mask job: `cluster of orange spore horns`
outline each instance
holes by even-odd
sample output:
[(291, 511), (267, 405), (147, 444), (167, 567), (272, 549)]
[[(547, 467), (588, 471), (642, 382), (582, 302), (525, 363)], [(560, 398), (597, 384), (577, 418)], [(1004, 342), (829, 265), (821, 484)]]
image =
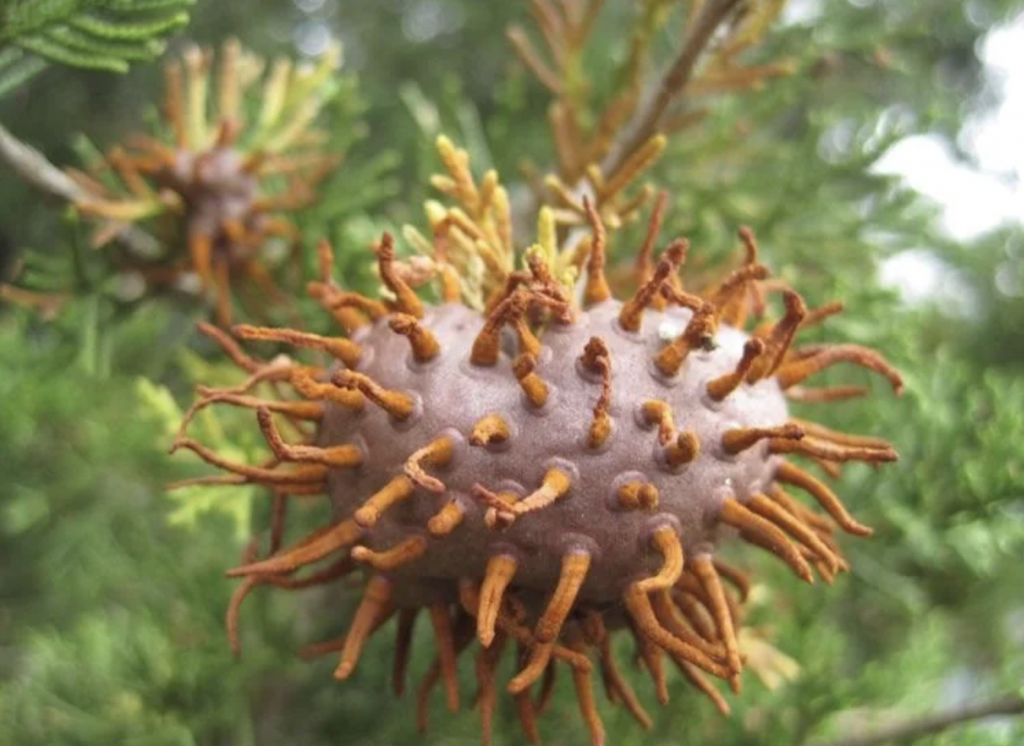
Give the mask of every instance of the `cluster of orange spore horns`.
[[(586, 506), (600, 520), (650, 514), (636, 576), (625, 579), (615, 598), (595, 598), (587, 588), (598, 582), (600, 556), (584, 543), (556, 550), (557, 580), (542, 594), (525, 580), (530, 574), (520, 553), (495, 549), (479, 567), (468, 562), (452, 581), (450, 597), (426, 604), (438, 653), (417, 692), (417, 722), (424, 727), (429, 694), (440, 683), (451, 709), (460, 703), (456, 658), (475, 639), (481, 644), (476, 663), (485, 744), (491, 740), (500, 652), (514, 641), (523, 664), (507, 684), (528, 739), (534, 742), (558, 665), (567, 667), (593, 744), (604, 740), (591, 682), (596, 668), (612, 703), (621, 703), (645, 729), (652, 721), (610, 654), (609, 635), (620, 625), (631, 631), (659, 701), (668, 701), (665, 656), (724, 713), (729, 707), (707, 674), (737, 687), (744, 660), (738, 634), (749, 578), (715, 559), (672, 518), (672, 477), (710, 460), (753, 459), (768, 471), (762, 487), (717, 499), (709, 516), (788, 565), (799, 578), (812, 583), (814, 570), (828, 582), (847, 567), (833, 533), (833, 523), (853, 535), (871, 533), (853, 518), (825, 482), (781, 457), (800, 456), (830, 468), (847, 461), (878, 463), (896, 459), (895, 450), (880, 439), (843, 434), (798, 418), (766, 425), (734, 424), (710, 439), (674, 402), (670, 382), (711, 353), (719, 330), (763, 315), (765, 271), (750, 231), (741, 232), (747, 263), (700, 296), (684, 290), (678, 273), (689, 244), (672, 242), (653, 267), (642, 264), (634, 297), (620, 305), (611, 298), (604, 272), (604, 233), (598, 217), (586, 202), (593, 233), (583, 295), (584, 309), (615, 302), (614, 333), (587, 333), (569, 361), (551, 360), (539, 331), (554, 324), (569, 329), (582, 322), (571, 296), (536, 257), (488, 303), (471, 340), (463, 337), (464, 362), (486, 376), (508, 376), (520, 390), (523, 412), (472, 412), (468, 424), (420, 439), (342, 519), (282, 548), (285, 500), (329, 493), (329, 475), (357, 475), (375, 467), (373, 449), (363, 442), (326, 442), (317, 434), (327, 417), (383, 412), (388, 433), (406, 432), (431, 405), (428, 387), (416, 392), (393, 382), (385, 368), (361, 367), (379, 335), (402, 338), (416, 374), (425, 375), (459, 343), (442, 329), (406, 279), (389, 234), (377, 246), (378, 271), (389, 296), (380, 301), (342, 290), (333, 281), (329, 246), (321, 247), (321, 276), (309, 292), (346, 331), (366, 330), (357, 343), (350, 339), (244, 325), (233, 327), (234, 336), (207, 324), (200, 327), (247, 376), (240, 385), (226, 389), (202, 388), (173, 447), (188, 449), (229, 475), (190, 480), (188, 484), (264, 484), (273, 491), (276, 508), (269, 556), (258, 558), (253, 547), (229, 576), (243, 579), (230, 605), (227, 625), (235, 648), (241, 601), (260, 584), (293, 590), (335, 580), (360, 568), (369, 578), (346, 635), (306, 650), (307, 654), (340, 653), (335, 678), (351, 677), (368, 639), (396, 614), (395, 691), (403, 692), (415, 609), (406, 606), (403, 588), (425, 574), (434, 550), (473, 531), (498, 539), (493, 547), (513, 546), (517, 529), (556, 520), (560, 510), (582, 501), (578, 468), (549, 463), (535, 482), (520, 491), (505, 489), (500, 478), (460, 486), (458, 470), (469, 454), (497, 457), (522, 440), (523, 430), (547, 411), (554, 380), (564, 387), (567, 379), (552, 367), (562, 362), (579, 372), (589, 408), (579, 413), (580, 448), (601, 459), (625, 426), (614, 419), (629, 392), (614, 385), (628, 344), (644, 329), (644, 316), (674, 305), (687, 321), (678, 336), (664, 340), (647, 364), (665, 397), (643, 396), (637, 404), (641, 429), (657, 431), (653, 462), (625, 465), (644, 474), (614, 483), (611, 507)], [(882, 374), (899, 390), (900, 377), (878, 354), (853, 345), (794, 347), (799, 330), (838, 311), (836, 304), (809, 311), (797, 294), (785, 291), (783, 316), (774, 324), (761, 322), (728, 367), (703, 380), (698, 396), (718, 406), (772, 378), (776, 397), (836, 363), (854, 363)], [(272, 458), (256, 466), (229, 461), (187, 436), (186, 427), (197, 411), (215, 404), (253, 409)], [(309, 365), (281, 355), (265, 362), (244, 352), (235, 339), (283, 345), (328, 357), (330, 365)], [(403, 510), (438, 500), (421, 527), (403, 524), (401, 537), (379, 544), (375, 532)], [(802, 490), (824, 509), (831, 522), (800, 502), (783, 488)], [(324, 560), (328, 567), (298, 575)]]
[[(114, 146), (86, 172), (71, 167), (65, 173), (79, 188), (75, 206), (97, 224), (91, 242), (97, 248), (122, 235), (127, 224), (161, 217), (172, 230), (166, 255), (120, 254), (114, 258), (118, 269), (134, 271), (156, 286), (188, 287), (179, 280), (191, 273), (198, 281), (199, 289), (212, 300), (218, 324), (227, 328), (233, 315), (232, 295), (246, 301), (250, 314), (262, 315), (264, 304), (286, 301), (266, 260), (265, 246), (274, 238), (294, 245), (298, 230), (285, 214), (316, 202), (316, 187), (340, 164), (340, 154), (324, 151), (325, 133), (314, 128), (318, 113), (329, 98), (333, 68), (340, 62), (340, 48), (330, 47), (315, 64), (298, 66), (282, 58), (269, 67), (259, 94), (254, 90), (265, 65), (233, 39), (225, 41), (214, 73), (212, 51), (192, 46), (165, 65), (162, 133), (129, 137), (126, 147)], [(244, 290), (257, 290), (263, 302), (258, 307)], [(259, 116), (250, 116), (250, 103), (259, 98)]]

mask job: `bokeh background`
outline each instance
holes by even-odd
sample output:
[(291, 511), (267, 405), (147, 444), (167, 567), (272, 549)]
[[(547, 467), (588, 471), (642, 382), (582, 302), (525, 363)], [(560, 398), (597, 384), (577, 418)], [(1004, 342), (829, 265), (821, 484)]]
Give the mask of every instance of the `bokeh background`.
[[(737, 225), (755, 227), (768, 263), (815, 304), (842, 297), (850, 311), (828, 325), (829, 337), (879, 347), (904, 373), (908, 389), (900, 400), (863, 375), (837, 373), (834, 381), (870, 384), (873, 397), (809, 410), (830, 426), (886, 436), (903, 456), (895, 467), (846, 469), (840, 489), (859, 518), (877, 529), (870, 541), (843, 541), (854, 570), (831, 587), (807, 587), (752, 552), (737, 558), (758, 573), (748, 623), (800, 668), (779, 679), (750, 677), (726, 720), (676, 678), (669, 707), (657, 707), (645, 678), (631, 674), (657, 725), (643, 734), (621, 709), (602, 708), (611, 744), (824, 744), (917, 718), (1024, 694), (1024, 146), (1024, 5), (1012, 0), (793, 0), (764, 45), (765, 55), (796, 59), (798, 72), (753, 94), (717, 99), (701, 124), (677, 135), (655, 176), (674, 193), (668, 228), (689, 237), (709, 264), (731, 252)], [(332, 660), (301, 661), (293, 650), (344, 630), (359, 590), (344, 585), (302, 594), (256, 594), (243, 613), (243, 656), (230, 656), (222, 621), (232, 586), (222, 578), (268, 510), (257, 494), (168, 496), (164, 483), (198, 472), (195, 463), (166, 456), (176, 417), (196, 382), (224, 372), (193, 330), (203, 311), (172, 297), (113, 304), (75, 216), (2, 166), (0, 184), (0, 278), (28, 265), (38, 276), (61, 276), (76, 256), (85, 264), (73, 297), (53, 319), (9, 304), (0, 313), (0, 744), (475, 744), (479, 739), (476, 715), (446, 713), (436, 693), (428, 735), (416, 734), (411, 701), (390, 699), (390, 636), (375, 638), (348, 684), (332, 682)], [(219, 43), (231, 34), (266, 55), (316, 56), (336, 37), (344, 46), (344, 72), (359, 79), (325, 114), (338, 142), (356, 140), (319, 206), (298, 215), (307, 255), (321, 235), (335, 241), (349, 285), (372, 286), (366, 245), (380, 229), (425, 223), (421, 210), (436, 163), (432, 142), (442, 130), (469, 149), (479, 172), (494, 164), (523, 201), (522, 165), (551, 163), (544, 93), (507, 48), (504, 27), (527, 18), (527, 3), (462, 0), (260, 0), (232, 3), (199, 0), (169, 46)], [(61, 166), (76, 163), (84, 138), (102, 148), (145, 126), (160, 92), (160, 67), (142, 62), (121, 76), (54, 65), (0, 100), (0, 123)], [(1007, 715), (968, 722), (917, 744), (1024, 744), (1023, 719)], [(620, 31), (633, 3), (609, 0), (591, 60), (595, 80), (626, 48)], [(545, 744), (585, 743), (568, 680), (562, 681), (552, 712), (540, 722)], [(496, 742), (522, 743), (510, 702), (501, 702)], [(616, 237), (615, 252), (628, 258), (639, 237), (629, 229)], [(430, 647), (424, 630), (412, 673), (425, 670)]]

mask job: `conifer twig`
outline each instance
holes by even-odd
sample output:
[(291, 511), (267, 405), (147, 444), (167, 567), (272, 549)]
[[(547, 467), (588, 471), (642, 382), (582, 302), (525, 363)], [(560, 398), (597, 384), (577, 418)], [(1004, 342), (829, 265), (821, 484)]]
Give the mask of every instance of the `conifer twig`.
[(49, 162), (40, 152), (21, 141), (0, 124), (0, 158), (12, 168), (23, 180), (43, 193), (70, 202), (84, 195), (83, 190), (61, 170)]
[(879, 746), (883, 744), (908, 743), (922, 737), (940, 732), (957, 725), (994, 716), (1024, 715), (1024, 695), (1018, 693), (1008, 695), (988, 701), (977, 703), (915, 719), (898, 723), (871, 733), (859, 734), (833, 741), (820, 741), (808, 742), (804, 746)]
[[(43, 154), (20, 140), (0, 123), (0, 160), (7, 164), (15, 173), (27, 183), (45, 195), (57, 198), (72, 204), (88, 197), (84, 190), (60, 169), (49, 162)], [(116, 239), (134, 253), (144, 256), (152, 256), (159, 248), (159, 244), (153, 236), (133, 225), (125, 225), (118, 234)]]
[(689, 82), (703, 53), (715, 32), (743, 0), (708, 0), (689, 32), (678, 55), (662, 76), (653, 93), (636, 114), (629, 126), (624, 129), (624, 140), (611, 149), (602, 165), (602, 173), (614, 173), (629, 156), (656, 134), (670, 105), (682, 93)]

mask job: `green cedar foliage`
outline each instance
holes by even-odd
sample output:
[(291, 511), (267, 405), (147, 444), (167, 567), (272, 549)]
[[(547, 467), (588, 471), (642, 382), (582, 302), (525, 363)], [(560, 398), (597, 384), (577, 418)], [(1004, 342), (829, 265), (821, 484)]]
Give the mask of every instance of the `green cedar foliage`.
[(0, 98), (24, 84), (52, 62), (75, 67), (124, 73), (132, 62), (153, 60), (163, 52), (167, 36), (188, 23), (188, 9), (196, 0), (7, 0), (0, 16)]

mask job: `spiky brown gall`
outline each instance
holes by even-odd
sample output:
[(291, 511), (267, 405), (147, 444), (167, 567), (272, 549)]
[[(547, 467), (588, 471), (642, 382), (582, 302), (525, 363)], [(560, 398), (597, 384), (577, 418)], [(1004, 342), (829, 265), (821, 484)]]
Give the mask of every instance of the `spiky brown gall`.
[[(729, 706), (707, 677), (721, 678), (737, 689), (744, 662), (738, 629), (749, 577), (714, 558), (718, 545), (736, 536), (778, 558), (803, 580), (812, 583), (814, 570), (829, 583), (845, 566), (831, 523), (855, 535), (869, 534), (825, 483), (789, 459), (808, 458), (814, 463), (885, 462), (897, 457), (888, 442), (845, 434), (789, 416), (786, 393), (839, 362), (859, 365), (882, 375), (899, 391), (900, 375), (878, 354), (853, 345), (796, 347), (799, 330), (838, 311), (835, 304), (810, 313), (797, 293), (785, 290), (783, 313), (775, 323), (762, 322), (765, 277), (751, 232), (742, 231), (746, 263), (702, 295), (685, 292), (679, 274), (689, 243), (672, 241), (652, 269), (645, 260), (635, 295), (622, 301), (605, 292), (602, 220), (586, 202), (592, 232), (581, 278), (561, 273), (563, 252), (540, 243), (526, 253), (524, 269), (512, 269), (493, 256), (496, 276), (460, 283), (463, 301), (427, 304), (406, 278), (389, 234), (377, 246), (377, 262), (387, 295), (377, 301), (335, 287), (327, 251), (314, 296), (329, 313), (345, 307), (347, 338), (239, 325), (233, 332), (253, 348), (286, 345), (318, 362), (256, 359), (220, 329), (202, 327), (248, 375), (241, 387), (203, 390), (192, 412), (218, 403), (253, 409), (274, 460), (255, 466), (230, 462), (181, 433), (176, 445), (231, 473), (229, 482), (267, 484), (278, 496), (323, 493), (333, 509), (333, 524), (228, 573), (246, 584), (231, 607), (229, 626), (234, 637), (240, 600), (257, 585), (286, 585), (317, 563), (345, 561), (346, 574), (358, 567), (367, 577), (363, 598), (343, 642), (326, 647), (342, 654), (335, 677), (350, 678), (371, 635), (398, 613), (395, 689), (403, 690), (412, 619), (425, 608), (439, 653), (417, 693), (417, 723), (424, 727), (430, 691), (440, 684), (450, 707), (458, 707), (456, 657), (476, 639), (480, 710), (487, 743), (498, 689), (496, 662), (514, 640), (522, 666), (504, 687), (514, 697), (528, 738), (535, 738), (540, 705), (529, 694), (535, 686), (549, 693), (555, 666), (568, 669), (592, 743), (602, 744), (603, 732), (593, 692), (593, 671), (598, 670), (613, 701), (622, 703), (645, 728), (651, 720), (611, 658), (610, 635), (632, 633), (660, 701), (668, 698), (666, 658), (723, 713)], [(496, 194), (464, 175), (445, 184), (472, 204)], [(500, 243), (494, 212), (475, 212), (485, 221), (475, 231)], [(796, 488), (824, 508), (829, 522), (783, 489)], [(450, 281), (440, 247), (433, 276), (443, 289)], [(254, 391), (272, 381), (285, 398), (263, 400)], [(459, 151), (442, 149), (455, 171), (466, 167)], [(290, 422), (288, 439), (274, 419)]]
[(285, 298), (273, 279), (263, 252), (269, 239), (278, 238), (294, 244), (298, 232), (284, 214), (316, 201), (316, 186), (337, 167), (339, 157), (320, 148), (321, 134), (312, 126), (333, 85), (331, 78), (340, 62), (340, 48), (332, 48), (316, 65), (307, 69), (282, 58), (275, 63), (258, 91), (254, 88), (265, 62), (242, 48), (235, 39), (224, 43), (215, 74), (213, 53), (193, 46), (166, 65), (162, 112), (167, 136), (138, 136), (129, 141), (129, 147), (115, 146), (86, 173), (72, 168), (67, 173), (84, 191), (76, 206), (99, 224), (92, 238), (97, 248), (117, 237), (128, 223), (159, 219), (168, 252), (160, 257), (126, 256), (117, 258), (120, 269), (138, 272), (153, 284), (179, 286), (188, 274), (197, 276), (200, 292), (212, 301), (219, 325), (226, 326), (232, 319), (232, 291), (242, 283), (252, 283), (268, 301)]

